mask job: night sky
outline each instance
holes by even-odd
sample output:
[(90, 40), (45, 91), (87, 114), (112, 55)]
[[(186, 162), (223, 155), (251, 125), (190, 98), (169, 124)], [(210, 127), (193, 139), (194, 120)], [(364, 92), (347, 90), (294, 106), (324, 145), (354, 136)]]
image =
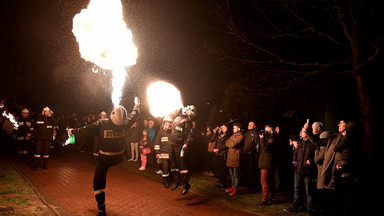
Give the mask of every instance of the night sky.
[[(80, 113), (96, 112), (111, 109), (109, 74), (96, 74), (92, 72), (93, 64), (85, 61), (80, 57), (78, 46), (72, 31), (72, 18), (88, 5), (89, 0), (41, 0), (37, 1), (15, 0), (5, 0), (0, 9), (0, 57), (1, 75), (0, 100), (4, 100), (9, 108), (13, 104), (29, 106), (38, 113), (45, 105), (59, 113), (82, 112)], [(212, 25), (218, 24), (212, 18), (212, 1), (199, 0), (187, 1), (173, 0), (149, 1), (123, 0), (124, 17), (128, 27), (131, 31), (139, 54), (136, 65), (131, 67), (128, 74), (130, 81), (126, 83), (123, 95), (122, 104), (130, 108), (133, 103), (133, 96), (138, 95), (144, 102), (145, 98), (145, 90), (150, 83), (157, 80), (163, 80), (174, 84), (181, 92), (184, 104), (194, 104), (199, 108), (202, 119), (206, 118), (213, 105), (222, 102), (225, 87), (235, 78), (256, 69), (243, 64), (239, 66), (229, 61), (221, 61), (213, 57), (209, 51), (212, 46), (217, 46), (229, 52), (239, 53), (239, 57), (265, 60), (257, 53), (243, 52), (243, 47), (227, 43), (224, 39), (219, 43), (212, 42), (228, 33), (221, 25), (212, 30)], [(280, 104), (280, 112), (296, 106), (290, 106), (299, 102), (302, 95), (326, 98), (328, 102), (341, 101), (341, 105), (333, 108), (341, 110), (343, 106), (355, 105), (354, 112), (359, 109), (353, 79), (340, 76), (327, 79), (327, 84), (321, 85), (327, 74), (320, 74), (302, 82), (278, 95), (281, 98), (296, 97), (294, 102), (285, 101)], [(317, 38), (308, 38), (303, 42), (291, 43), (287, 45), (277, 44), (267, 38), (264, 42), (278, 48), (285, 45), (286, 55), (295, 56), (295, 52), (307, 52), (308, 44), (318, 44), (314, 47), (324, 51), (311, 50), (311, 55), (305, 56), (312, 60), (317, 58), (324, 61), (332, 57), (346, 54), (332, 51)], [(247, 29), (256, 36), (264, 31), (262, 22), (252, 16), (256, 13), (249, 8), (252, 3), (234, 3), (234, 21), (252, 27)], [(259, 79), (260, 92), (269, 92), (277, 84), (290, 83), (290, 76), (280, 76), (278, 80), (269, 73), (259, 73), (256, 78), (251, 74), (252, 79)], [(367, 81), (374, 98), (379, 94), (375, 89), (378, 83), (372, 72)], [(382, 72), (382, 64), (377, 60), (369, 70)], [(289, 24), (290, 20), (284, 18), (277, 22)], [(268, 104), (271, 98), (264, 99), (263, 103)], [(372, 52), (368, 43), (367, 47), (367, 53)], [(325, 95), (333, 95), (329, 101)], [(287, 70), (287, 68), (277, 67), (278, 70)], [(367, 18), (373, 29), (373, 23)], [(379, 27), (376, 33), (382, 33)], [(381, 53), (377, 59), (383, 58)]]

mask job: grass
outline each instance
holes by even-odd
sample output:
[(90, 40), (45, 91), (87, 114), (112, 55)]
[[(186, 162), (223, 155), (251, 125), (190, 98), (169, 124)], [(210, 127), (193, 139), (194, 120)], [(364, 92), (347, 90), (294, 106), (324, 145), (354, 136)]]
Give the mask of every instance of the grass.
[(42, 202), (31, 187), (20, 175), (13, 167), (4, 161), (0, 161), (0, 215), (55, 215)]
[[(249, 192), (246, 187), (240, 187), (239, 194), (235, 196), (230, 196), (224, 192), (224, 189), (220, 189), (215, 186), (218, 184), (218, 179), (200, 174), (201, 173), (192, 173), (190, 176), (191, 192), (197, 193), (207, 198), (214, 203), (227, 206), (236, 210), (241, 210), (250, 214), (261, 215), (277, 215), (275, 216), (305, 215), (305, 213), (298, 214), (285, 212), (283, 209), (290, 207), (291, 203), (292, 193), (286, 191), (277, 193), (275, 202), (271, 205), (263, 206), (258, 205), (261, 199), (261, 192)], [(142, 162), (132, 162), (124, 161), (119, 166), (131, 172), (140, 174), (161, 183), (161, 176), (155, 173), (159, 168), (148, 168), (142, 172), (138, 170)]]

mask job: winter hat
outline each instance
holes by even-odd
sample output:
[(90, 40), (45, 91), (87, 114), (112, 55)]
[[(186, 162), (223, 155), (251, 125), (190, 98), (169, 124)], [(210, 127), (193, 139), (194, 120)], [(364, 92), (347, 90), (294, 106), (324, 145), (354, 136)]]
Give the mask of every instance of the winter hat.
[(314, 125), (317, 129), (318, 128), (319, 131), (322, 131), (323, 125), (321, 122), (315, 122), (312, 124), (312, 128)]
[(327, 139), (329, 136), (330, 135), (329, 131), (325, 131), (321, 133), (319, 137), (321, 139)]

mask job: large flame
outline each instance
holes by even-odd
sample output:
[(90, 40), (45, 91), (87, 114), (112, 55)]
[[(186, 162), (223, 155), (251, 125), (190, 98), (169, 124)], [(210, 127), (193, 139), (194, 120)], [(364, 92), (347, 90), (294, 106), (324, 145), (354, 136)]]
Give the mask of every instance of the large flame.
[(163, 117), (170, 114), (174, 111), (183, 107), (180, 92), (176, 87), (166, 82), (162, 81), (158, 81), (150, 85), (147, 89), (147, 99), (150, 107), (150, 111), (153, 116), (159, 117)]
[(73, 18), (73, 32), (79, 45), (79, 50), (82, 58), (86, 60), (94, 63), (101, 68), (112, 70), (112, 83), (113, 87), (112, 100), (115, 106), (119, 104), (125, 79), (126, 73), (125, 67), (136, 64), (137, 53), (137, 49), (135, 45), (132, 41), (132, 35), (131, 30), (127, 29), (126, 24), (123, 19), (122, 5), (120, 0), (91, 0), (87, 8), (83, 10)]

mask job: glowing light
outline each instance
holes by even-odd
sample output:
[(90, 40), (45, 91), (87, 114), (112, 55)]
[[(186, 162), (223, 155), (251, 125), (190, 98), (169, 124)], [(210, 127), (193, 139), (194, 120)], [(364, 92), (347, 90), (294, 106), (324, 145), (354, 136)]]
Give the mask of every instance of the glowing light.
[(159, 117), (163, 117), (170, 114), (174, 111), (183, 107), (180, 92), (176, 87), (166, 82), (162, 81), (157, 82), (152, 84), (147, 88), (147, 100), (150, 107), (150, 111), (153, 116)]
[(11, 123), (12, 123), (15, 128), (18, 128), (19, 127), (18, 122), (17, 122), (12, 114), (7, 114), (5, 110), (2, 115), (7, 118), (8, 118)]
[(137, 49), (135, 45), (132, 41), (132, 35), (131, 30), (127, 29), (126, 24), (123, 19), (121, 0), (91, 0), (88, 7), (75, 16), (73, 20), (73, 32), (79, 45), (79, 50), (82, 58), (86, 60), (95, 63), (99, 68), (112, 70), (112, 83), (114, 91), (112, 98), (114, 105), (118, 105), (119, 104), (122, 92), (121, 91), (124, 84), (126, 73), (125, 67), (136, 64), (137, 55)]

